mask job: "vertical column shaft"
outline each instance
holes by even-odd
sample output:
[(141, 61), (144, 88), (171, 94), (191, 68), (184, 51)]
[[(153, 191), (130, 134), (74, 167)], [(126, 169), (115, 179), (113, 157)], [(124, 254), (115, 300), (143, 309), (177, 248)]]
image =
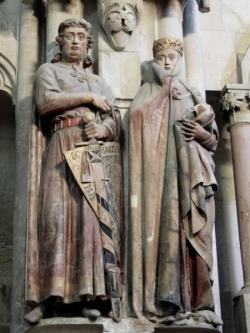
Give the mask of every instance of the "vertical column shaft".
[(250, 155), (249, 151), (250, 141), (250, 119), (249, 102), (250, 86), (229, 85), (224, 88), (223, 95), (223, 108), (225, 111), (229, 111), (231, 144), (234, 175), (237, 210), (239, 229), (240, 242), (243, 271), (244, 285), (240, 294), (250, 294), (250, 226), (249, 222), (250, 218), (250, 175), (249, 171), (250, 167)]
[(24, 331), (25, 325), (23, 321), (24, 310), (25, 278), (26, 238), (27, 209), (29, 157), (29, 138), (31, 118), (31, 114), (33, 111), (33, 96), (34, 78), (38, 63), (38, 50), (39, 46), (38, 27), (38, 19), (34, 14), (33, 5), (33, 1), (20, 2), (20, 17), (19, 40), (18, 75), (17, 94), (16, 117), (16, 186), (15, 190), (16, 194), (15, 201), (14, 224), (14, 243), (13, 264), (12, 307), (12, 320), (11, 333), (20, 333)]
[(195, 0), (191, 0), (186, 2), (184, 13), (183, 25), (184, 41), (184, 48), (186, 71), (186, 79), (189, 86), (199, 89), (201, 93), (205, 96), (204, 84), (203, 61), (201, 43), (198, 24), (198, 10), (197, 3)]
[(186, 1), (180, 0), (171, 0), (167, 1), (159, 0), (158, 3), (159, 16), (158, 31), (159, 38), (166, 37), (166, 36), (171, 37), (178, 38), (183, 41), (183, 31), (182, 27), (183, 15), (184, 2)]
[(236, 197), (239, 226), (241, 253), (243, 269), (244, 283), (243, 292), (245, 291), (250, 292), (250, 226), (249, 222), (250, 218), (250, 172), (249, 174), (250, 166), (250, 155), (249, 151), (250, 143), (250, 111), (247, 118), (249, 118), (248, 122), (238, 122), (232, 125), (230, 129), (232, 151), (235, 183)]

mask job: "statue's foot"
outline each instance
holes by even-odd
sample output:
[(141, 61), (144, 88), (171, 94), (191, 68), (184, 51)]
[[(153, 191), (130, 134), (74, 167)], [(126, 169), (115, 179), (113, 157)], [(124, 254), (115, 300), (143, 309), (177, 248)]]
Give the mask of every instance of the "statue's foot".
[(44, 307), (41, 303), (40, 305), (34, 308), (34, 309), (24, 316), (24, 319), (30, 324), (36, 324), (43, 318), (44, 314)]
[(199, 310), (195, 312), (197, 313), (196, 314), (202, 318), (205, 322), (210, 323), (217, 326), (223, 325), (223, 322), (220, 317), (217, 316), (213, 311), (209, 310)]
[(86, 317), (90, 319), (91, 320), (95, 320), (101, 316), (101, 314), (99, 310), (95, 309), (84, 308), (83, 307), (82, 312), (83, 317)]

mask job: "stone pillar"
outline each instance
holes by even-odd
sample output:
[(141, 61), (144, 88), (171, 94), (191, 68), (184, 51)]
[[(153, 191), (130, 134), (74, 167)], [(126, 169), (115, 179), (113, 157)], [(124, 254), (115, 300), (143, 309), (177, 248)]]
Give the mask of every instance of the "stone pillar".
[(34, 75), (38, 65), (39, 51), (38, 20), (34, 13), (32, 0), (29, 0), (20, 2), (20, 17), (19, 40), (18, 76), (17, 91), (16, 118), (16, 176), (14, 224), (13, 239), (14, 239), (13, 268), (12, 301), (12, 314), (11, 333), (23, 333), (25, 325), (23, 319), (24, 314), (25, 282), (26, 235), (26, 225), (28, 182), (29, 158), (29, 140), (31, 117), (33, 109), (33, 97)]
[(84, 14), (84, 4), (83, 0), (73, 0), (69, 1), (61, 0), (47, 0), (46, 4), (47, 22), (46, 30), (47, 48), (47, 61), (51, 60), (56, 52), (60, 50), (55, 46), (55, 38), (57, 35), (57, 30), (60, 23), (64, 20), (75, 17), (78, 18), (82, 18)]
[(170, 1), (159, 0), (158, 3), (159, 18), (158, 25), (158, 37), (160, 38), (168, 36), (171, 37), (178, 38), (183, 41), (183, 30), (182, 26), (183, 16), (183, 12), (185, 1), (183, 0), (168, 0)]
[(240, 242), (243, 272), (244, 285), (239, 293), (235, 298), (235, 320), (237, 332), (250, 332), (250, 263), (250, 226), (249, 222), (250, 218), (250, 149), (250, 112), (249, 108), (250, 86), (239, 85), (235, 84), (226, 86), (223, 91), (223, 110), (228, 113), (230, 126), (229, 128), (230, 132), (233, 163), (235, 186), (237, 210), (239, 229)]
[(185, 57), (186, 77), (187, 82), (190, 87), (194, 87), (200, 90), (200, 91), (205, 97), (204, 85), (203, 62), (201, 41), (200, 38), (198, 22), (198, 8), (197, 4), (195, 0), (186, 1), (186, 5), (184, 11), (183, 25), (184, 41), (184, 53)]
[(235, 333), (234, 322), (234, 318), (233, 299), (243, 284), (243, 277), (239, 239), (238, 225), (235, 192), (233, 171), (231, 149), (230, 134), (228, 130), (228, 121), (222, 112), (219, 112), (219, 107), (220, 92), (208, 92), (208, 101), (212, 106), (216, 114), (216, 120), (219, 130), (219, 143), (214, 158), (216, 169), (216, 176), (219, 186), (215, 196), (216, 210), (216, 228), (217, 244), (220, 291), (221, 307), (223, 323), (223, 331), (229, 333)]

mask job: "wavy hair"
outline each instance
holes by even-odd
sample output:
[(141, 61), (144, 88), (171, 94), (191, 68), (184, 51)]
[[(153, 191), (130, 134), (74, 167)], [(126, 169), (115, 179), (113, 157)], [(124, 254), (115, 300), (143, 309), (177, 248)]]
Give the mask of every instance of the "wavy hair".
[[(71, 18), (73, 19), (68, 19), (64, 21), (59, 25), (58, 32), (58, 36), (56, 37), (56, 41), (60, 48), (61, 49), (63, 38), (64, 33), (65, 29), (72, 27), (79, 27), (84, 29), (87, 33), (87, 53), (93, 46), (93, 38), (91, 32), (91, 28), (92, 28), (91, 24), (84, 19), (83, 19)], [(83, 67), (86, 68), (90, 66), (94, 63), (94, 59), (88, 55), (84, 59), (83, 63)], [(58, 62), (62, 60), (62, 56), (61, 52), (55, 55), (51, 62), (53, 63)]]

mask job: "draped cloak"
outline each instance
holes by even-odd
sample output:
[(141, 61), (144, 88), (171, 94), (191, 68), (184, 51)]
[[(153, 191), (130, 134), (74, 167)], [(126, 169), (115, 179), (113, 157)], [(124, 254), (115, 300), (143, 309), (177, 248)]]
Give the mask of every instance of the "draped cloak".
[[(41, 129), (41, 117), (33, 117), (31, 131), (29, 201), (28, 210), (26, 300), (30, 302), (40, 302), (51, 296), (60, 296), (65, 303), (78, 302), (83, 295), (101, 296), (106, 295), (112, 298), (120, 298), (119, 281), (121, 214), (121, 170), (119, 140), (119, 130), (120, 122), (116, 112), (109, 114), (101, 115), (99, 111), (95, 110), (96, 121), (107, 127), (112, 135), (114, 142), (105, 142), (100, 145), (96, 142), (92, 145), (87, 142), (85, 146), (76, 147), (83, 139), (83, 130), (81, 126), (67, 127), (57, 131), (50, 136), (47, 145), (44, 133)], [(45, 64), (40, 67), (37, 74), (36, 98), (37, 106), (40, 111), (48, 105), (53, 104), (56, 111), (57, 96), (73, 92), (91, 92), (106, 96), (111, 105), (114, 101), (110, 90), (102, 78), (80, 69), (78, 75), (70, 66), (60, 63), (55, 64)], [(82, 116), (86, 111), (91, 111), (91, 106), (68, 108), (55, 113), (53, 118), (55, 122)], [(65, 155), (71, 153), (80, 156), (73, 167), (69, 155), (66, 163)], [(91, 197), (86, 193), (90, 189), (91, 192)]]
[[(174, 75), (166, 77), (165, 71), (153, 62), (151, 81), (144, 83), (131, 106), (129, 126), (130, 200), (132, 256), (132, 293), (133, 309), (137, 317), (144, 317), (161, 316), (181, 310), (186, 311), (205, 309), (213, 309), (213, 300), (211, 288), (212, 253), (212, 232), (214, 221), (214, 199), (213, 195), (217, 185), (214, 175), (214, 164), (212, 158), (213, 152), (216, 148), (218, 137), (217, 127), (214, 121), (214, 114), (210, 106), (206, 105), (198, 91), (190, 89)], [(185, 142), (180, 129), (180, 124), (185, 119), (190, 119), (199, 123), (210, 133), (209, 139), (203, 143), (193, 140), (189, 143)]]

